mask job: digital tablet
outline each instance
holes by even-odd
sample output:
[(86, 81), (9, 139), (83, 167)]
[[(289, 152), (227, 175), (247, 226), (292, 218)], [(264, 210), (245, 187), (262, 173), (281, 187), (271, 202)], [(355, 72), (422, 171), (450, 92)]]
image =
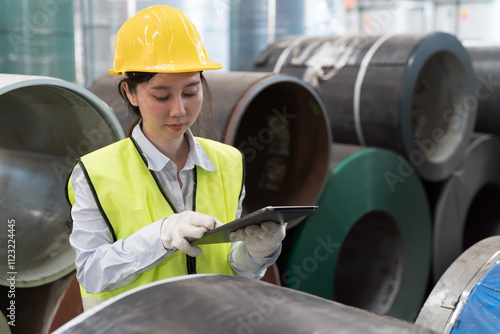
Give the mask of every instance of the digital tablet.
[(199, 245), (221, 243), (231, 242), (229, 237), (230, 233), (247, 226), (258, 224), (268, 221), (272, 221), (283, 224), (292, 220), (306, 216), (309, 214), (318, 210), (318, 206), (268, 206), (255, 211), (240, 218), (224, 225), (207, 232), (203, 237), (192, 242), (193, 245)]

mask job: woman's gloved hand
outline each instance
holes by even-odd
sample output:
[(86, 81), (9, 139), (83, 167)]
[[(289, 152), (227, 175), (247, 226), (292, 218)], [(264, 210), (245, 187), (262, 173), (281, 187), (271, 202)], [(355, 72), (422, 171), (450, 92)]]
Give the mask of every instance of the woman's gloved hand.
[(242, 241), (245, 245), (250, 255), (255, 258), (262, 258), (271, 254), (278, 246), (284, 238), (286, 234), (286, 228), (287, 224), (281, 224), (270, 221), (257, 225), (251, 225), (233, 232), (230, 235), (230, 240), (234, 242), (237, 241)]
[(193, 257), (199, 256), (202, 252), (200, 248), (191, 244), (186, 238), (200, 239), (207, 231), (222, 225), (223, 224), (213, 217), (205, 214), (191, 211), (185, 211), (180, 213), (171, 215), (163, 219), (160, 235), (163, 246), (167, 249), (177, 249)]

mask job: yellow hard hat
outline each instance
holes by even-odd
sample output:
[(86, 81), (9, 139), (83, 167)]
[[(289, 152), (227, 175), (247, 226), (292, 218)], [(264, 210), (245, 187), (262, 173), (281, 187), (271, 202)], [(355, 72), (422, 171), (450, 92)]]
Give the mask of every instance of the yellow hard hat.
[(151, 72), (164, 73), (191, 72), (209, 70), (215, 70), (223, 67), (220, 63), (211, 62), (210, 58), (203, 44), (196, 28), (181, 10), (163, 5), (155, 5), (142, 10), (123, 24), (116, 36), (114, 48), (114, 68), (108, 71), (112, 75), (123, 75), (127, 72)]

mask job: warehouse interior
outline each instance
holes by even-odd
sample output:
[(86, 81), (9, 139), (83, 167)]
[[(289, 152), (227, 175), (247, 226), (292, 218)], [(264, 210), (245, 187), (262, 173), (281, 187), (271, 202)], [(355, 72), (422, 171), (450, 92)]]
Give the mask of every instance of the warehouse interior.
[[(500, 47), (500, 0), (91, 0), (0, 0), (0, 210), (3, 228), (0, 232), (0, 333), (312, 333), (496, 333), (500, 332)], [(121, 26), (140, 11), (154, 5), (166, 5), (182, 10), (196, 27), (211, 60), (222, 64), (222, 70), (203, 72), (210, 89), (210, 105), (204, 103), (200, 119), (211, 124), (207, 129), (192, 128), (194, 134), (236, 147), (244, 156), (246, 194), (243, 203), (243, 216), (267, 206), (317, 206), (319, 210), (288, 222), (280, 256), (261, 280), (221, 275), (190, 275), (154, 282), (118, 296), (84, 313), (75, 268), (75, 254), (68, 240), (73, 228), (66, 181), (77, 159), (125, 138), (134, 119), (116, 88), (120, 78), (112, 75), (115, 40)]]

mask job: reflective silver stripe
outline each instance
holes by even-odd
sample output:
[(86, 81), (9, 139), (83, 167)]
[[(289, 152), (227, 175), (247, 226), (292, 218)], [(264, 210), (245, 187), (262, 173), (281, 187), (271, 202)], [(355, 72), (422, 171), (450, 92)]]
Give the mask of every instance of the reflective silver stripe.
[(286, 48), (284, 48), (277, 61), (273, 69), (273, 73), (280, 73), (281, 69), (285, 63), (286, 60), (292, 51), (294, 47), (308, 37), (305, 36), (299, 36), (289, 43)]
[(380, 37), (370, 48), (363, 58), (357, 75), (354, 88), (353, 103), (353, 110), (354, 122), (355, 128), (359, 143), (362, 146), (366, 146), (365, 140), (362, 132), (360, 116), (360, 103), (361, 87), (369, 64), (374, 55), (378, 49), (383, 43), (395, 34), (388, 34)]

